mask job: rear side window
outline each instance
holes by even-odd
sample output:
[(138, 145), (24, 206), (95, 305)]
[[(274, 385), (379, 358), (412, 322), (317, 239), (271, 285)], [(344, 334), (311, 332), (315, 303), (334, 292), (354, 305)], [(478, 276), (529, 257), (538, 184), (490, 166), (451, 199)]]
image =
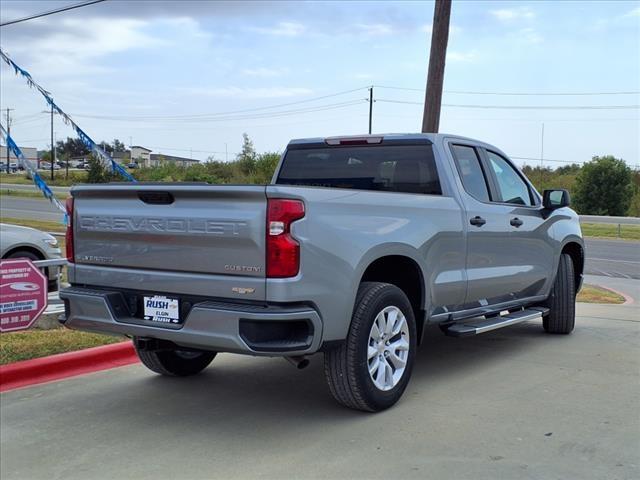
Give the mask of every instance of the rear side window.
[(325, 147), (289, 150), (286, 154), (276, 183), (287, 185), (317, 186), (338, 188), (441, 195), (441, 189), (431, 145), (397, 145), (393, 146), (375, 145), (371, 146)]
[(456, 161), (463, 185), (466, 191), (475, 198), (481, 201), (489, 202), (490, 198), (486, 180), (476, 149), (470, 146), (456, 145), (452, 145), (452, 151)]

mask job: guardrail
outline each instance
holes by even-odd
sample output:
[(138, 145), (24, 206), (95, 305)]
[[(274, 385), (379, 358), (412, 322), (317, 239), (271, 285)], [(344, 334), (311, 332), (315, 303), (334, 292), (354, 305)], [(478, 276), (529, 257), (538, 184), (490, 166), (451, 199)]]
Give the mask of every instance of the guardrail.
[(632, 217), (610, 216), (581, 215), (579, 215), (579, 219), (581, 223), (597, 223), (619, 225), (640, 225), (640, 217)]
[(638, 217), (603, 216), (587, 215), (579, 215), (580, 223), (588, 223), (606, 225), (613, 225), (617, 226), (617, 237), (622, 237), (622, 227), (623, 225), (627, 227), (632, 226), (640, 226), (640, 218)]
[(65, 258), (61, 258), (57, 259), (37, 260), (32, 262), (35, 266), (40, 267), (61, 266), (65, 266), (68, 264), (68, 260)]

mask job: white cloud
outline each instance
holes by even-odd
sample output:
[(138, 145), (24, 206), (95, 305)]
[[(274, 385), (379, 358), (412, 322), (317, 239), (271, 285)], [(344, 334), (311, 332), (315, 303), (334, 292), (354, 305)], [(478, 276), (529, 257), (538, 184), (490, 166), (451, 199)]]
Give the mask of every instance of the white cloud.
[(355, 73), (353, 74), (352, 74), (348, 77), (358, 80), (371, 80), (375, 77), (371, 74), (367, 73)]
[(99, 74), (110, 70), (95, 61), (106, 55), (138, 48), (145, 48), (165, 45), (164, 40), (153, 37), (143, 32), (148, 22), (131, 19), (112, 19), (108, 21), (87, 18), (82, 20), (66, 19), (60, 23), (61, 29), (52, 31), (48, 34), (31, 38), (22, 37), (14, 43), (7, 41), (7, 50), (16, 57), (29, 58), (29, 63), (33, 71), (51, 76), (62, 75)]
[(623, 17), (629, 17), (640, 16), (640, 7), (638, 7), (636, 8), (631, 10), (623, 15)]
[(258, 67), (254, 68), (247, 68), (242, 70), (243, 74), (248, 76), (268, 78), (269, 77), (276, 77), (284, 75), (290, 71), (286, 68), (275, 68)]
[(307, 30), (305, 25), (299, 23), (291, 22), (280, 22), (274, 27), (250, 27), (249, 30), (259, 33), (264, 34), (278, 36), (290, 36), (288, 37), (298, 36), (302, 34)]
[(452, 51), (448, 51), (446, 55), (446, 62), (457, 62), (461, 63), (472, 62), (478, 59), (477, 51), (473, 51), (466, 52)]
[(393, 33), (393, 29), (390, 25), (386, 24), (357, 24), (356, 27), (364, 34), (370, 36), (377, 36), (388, 35)]
[(533, 44), (537, 44), (543, 42), (544, 38), (533, 28), (526, 28), (519, 30), (516, 34), (516, 36), (524, 40), (528, 43)]
[(297, 87), (260, 87), (256, 88), (234, 87), (213, 87), (209, 88), (203, 87), (194, 87), (190, 88), (182, 88), (180, 91), (187, 94), (214, 97), (239, 98), (251, 99), (270, 98), (280, 98), (302, 96), (311, 94), (313, 91), (307, 88)]
[(503, 9), (491, 10), (490, 13), (497, 19), (501, 21), (507, 22), (515, 20), (524, 19), (532, 19), (535, 17), (535, 13), (528, 7), (520, 7), (513, 9)]

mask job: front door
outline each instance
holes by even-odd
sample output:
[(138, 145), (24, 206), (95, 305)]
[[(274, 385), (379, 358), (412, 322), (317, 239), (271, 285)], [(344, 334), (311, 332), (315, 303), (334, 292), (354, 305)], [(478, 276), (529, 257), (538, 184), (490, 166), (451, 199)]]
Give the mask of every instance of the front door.
[(484, 306), (536, 295), (542, 291), (553, 261), (553, 252), (550, 243), (544, 239), (548, 234), (540, 209), (537, 205), (537, 197), (520, 175), (506, 159), (472, 144), (452, 144), (451, 148), (462, 185), (462, 195), (466, 210), (467, 248), (466, 257), (467, 291), (464, 308)]

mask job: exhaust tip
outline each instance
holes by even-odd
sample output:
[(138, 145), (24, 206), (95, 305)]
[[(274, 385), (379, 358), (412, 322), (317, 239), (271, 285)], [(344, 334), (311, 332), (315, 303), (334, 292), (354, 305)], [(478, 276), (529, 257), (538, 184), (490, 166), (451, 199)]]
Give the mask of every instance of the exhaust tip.
[(295, 367), (299, 370), (301, 370), (305, 368), (310, 364), (310, 361), (307, 357), (303, 356), (286, 356), (285, 359)]

